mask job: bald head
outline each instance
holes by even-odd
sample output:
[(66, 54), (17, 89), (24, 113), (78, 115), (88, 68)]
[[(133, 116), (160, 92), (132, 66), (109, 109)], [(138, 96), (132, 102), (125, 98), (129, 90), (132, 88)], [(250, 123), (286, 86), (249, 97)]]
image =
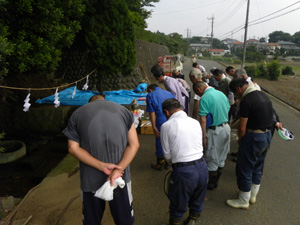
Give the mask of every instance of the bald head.
[(101, 95), (95, 95), (93, 96), (89, 99), (89, 103), (90, 102), (97, 100), (105, 100), (105, 98)]

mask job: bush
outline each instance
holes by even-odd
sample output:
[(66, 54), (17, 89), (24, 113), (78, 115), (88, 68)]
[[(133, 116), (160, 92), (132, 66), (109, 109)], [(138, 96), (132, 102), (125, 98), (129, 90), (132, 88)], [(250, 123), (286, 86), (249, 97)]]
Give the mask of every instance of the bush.
[(282, 75), (294, 75), (293, 68), (290, 66), (286, 66), (282, 71)]
[(255, 66), (245, 66), (245, 70), (246, 70), (249, 77), (256, 77), (257, 75), (257, 70)]
[(268, 76), (270, 80), (278, 80), (280, 76), (280, 67), (281, 67), (278, 61), (275, 60), (273, 61), (272, 62), (267, 64)]
[(267, 76), (267, 69), (265, 65), (266, 64), (261, 63), (257, 65), (257, 76), (259, 77), (263, 77)]

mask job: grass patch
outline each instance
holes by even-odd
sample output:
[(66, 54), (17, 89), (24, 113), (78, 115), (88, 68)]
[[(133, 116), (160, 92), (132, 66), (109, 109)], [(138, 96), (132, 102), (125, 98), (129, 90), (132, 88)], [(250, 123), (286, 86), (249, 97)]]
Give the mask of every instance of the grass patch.
[(58, 166), (53, 169), (47, 176), (51, 176), (51, 177), (59, 175), (59, 174), (68, 173), (68, 174), (72, 173), (79, 164), (79, 161), (71, 155), (69, 153), (58, 165)]

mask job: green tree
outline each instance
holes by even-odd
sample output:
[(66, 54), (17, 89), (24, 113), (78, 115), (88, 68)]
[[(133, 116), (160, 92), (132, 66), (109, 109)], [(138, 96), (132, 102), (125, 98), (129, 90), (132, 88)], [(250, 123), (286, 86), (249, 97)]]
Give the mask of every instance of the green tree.
[(17, 1), (2, 0), (0, 6), (0, 20), (3, 26), (7, 30), (6, 35), (7, 41), (13, 48), (11, 52), (6, 55), (6, 68), (9, 73), (28, 73), (32, 72), (37, 73), (53, 72), (61, 59), (61, 49), (72, 44), (76, 34), (80, 29), (80, 19), (84, 12), (84, 6), (81, 0), (72, 0), (68, 1), (50, 0), (46, 1), (38, 0), (15, 0)]
[(273, 61), (272, 62), (267, 64), (267, 66), (268, 76), (270, 80), (278, 80), (280, 76), (281, 71), (280, 69), (281, 67), (278, 61), (275, 60)]
[(296, 32), (292, 37), (293, 37), (293, 42), (297, 44), (297, 46), (300, 46), (300, 31)]
[(128, 8), (130, 12), (129, 13), (131, 19), (134, 24), (135, 25), (142, 28), (146, 28), (147, 26), (146, 22), (145, 20), (149, 18), (151, 15), (152, 11), (150, 10), (145, 9), (145, 7), (153, 7), (152, 3), (155, 3), (160, 1), (158, 0), (125, 0), (127, 4)]
[(259, 42), (262, 43), (266, 43), (266, 38), (263, 37), (259, 39)]
[(82, 30), (76, 41), (75, 46), (83, 45), (84, 48), (90, 51), (91, 65), (97, 67), (102, 76), (107, 76), (119, 73), (128, 74), (133, 68), (135, 64), (135, 42), (133, 24), (129, 17), (129, 11), (124, 0), (115, 1), (107, 0), (97, 1), (99, 0), (88, 0), (86, 6), (86, 11), (82, 23)]
[(285, 33), (282, 31), (275, 31), (269, 34), (269, 42), (275, 43), (279, 41), (292, 41), (292, 37), (289, 33)]
[(0, 22), (0, 79), (8, 73), (8, 68), (9, 64), (7, 61), (7, 57), (8, 57), (12, 54), (14, 45), (10, 42), (9, 41), (7, 37), (7, 27), (3, 26)]

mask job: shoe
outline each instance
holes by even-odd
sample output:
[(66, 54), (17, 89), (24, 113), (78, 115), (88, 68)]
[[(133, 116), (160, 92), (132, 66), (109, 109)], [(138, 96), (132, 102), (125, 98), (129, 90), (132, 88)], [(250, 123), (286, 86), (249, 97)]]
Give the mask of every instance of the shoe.
[(260, 186), (261, 185), (252, 184), (251, 191), (250, 199), (250, 203), (253, 204), (256, 202), (256, 197), (258, 193)]
[(229, 205), (231, 207), (241, 209), (249, 209), (250, 192), (249, 190), (249, 192), (245, 192), (239, 191), (239, 197), (238, 199), (234, 199), (228, 200), (226, 201), (227, 205)]
[(217, 179), (217, 171), (209, 171), (209, 180), (207, 186), (207, 190), (213, 190), (215, 187), (215, 183)]
[(157, 161), (156, 163), (152, 163), (151, 165), (151, 169), (152, 168), (156, 170), (162, 171), (164, 168), (164, 166), (166, 162), (164, 158), (165, 157), (157, 157)]

